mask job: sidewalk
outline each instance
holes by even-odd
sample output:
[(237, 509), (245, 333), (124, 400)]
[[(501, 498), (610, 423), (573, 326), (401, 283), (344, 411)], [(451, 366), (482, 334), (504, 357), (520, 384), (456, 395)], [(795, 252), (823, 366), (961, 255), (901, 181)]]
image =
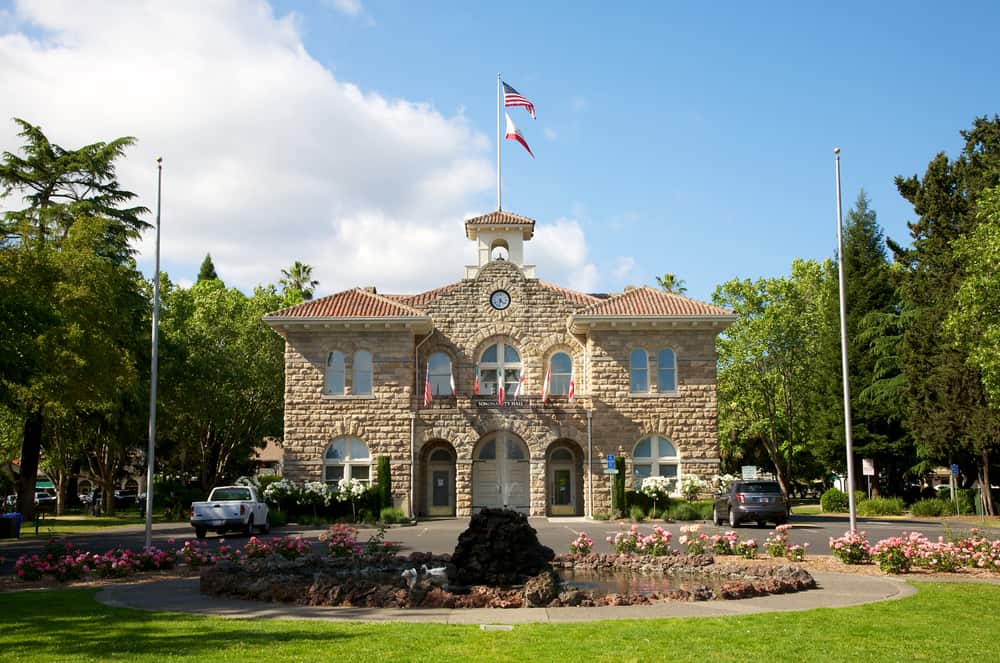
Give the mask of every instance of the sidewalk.
[(802, 592), (746, 599), (691, 602), (664, 602), (646, 606), (624, 606), (500, 609), (393, 609), (304, 606), (212, 597), (199, 593), (199, 578), (174, 579), (105, 587), (97, 595), (97, 600), (111, 606), (153, 611), (183, 612), (217, 617), (249, 619), (299, 619), (337, 621), (390, 621), (459, 624), (510, 624), (579, 622), (616, 619), (644, 619), (678, 617), (715, 617), (770, 612), (807, 610), (815, 608), (836, 608), (907, 597), (916, 592), (911, 585), (893, 578), (834, 573), (813, 573), (819, 588)]

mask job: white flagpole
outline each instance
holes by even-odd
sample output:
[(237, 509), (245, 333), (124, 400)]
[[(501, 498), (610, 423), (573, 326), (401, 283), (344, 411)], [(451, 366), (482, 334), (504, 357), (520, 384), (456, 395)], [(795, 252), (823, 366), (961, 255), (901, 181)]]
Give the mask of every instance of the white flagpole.
[(502, 211), (501, 200), (501, 121), (502, 95), (501, 74), (498, 71), (497, 78), (497, 205), (498, 211)]
[(856, 510), (854, 490), (854, 475), (849, 375), (848, 364), (848, 349), (846, 319), (845, 265), (844, 258), (841, 201), (840, 148), (835, 148), (836, 179), (837, 191), (837, 231), (838, 241), (840, 326), (842, 357), (842, 369), (845, 427), (847, 478), (847, 489), (849, 505), (849, 524), (851, 533), (856, 532)]
[(159, 279), (160, 273), (160, 225), (161, 203), (162, 157), (158, 157), (156, 161), (157, 167), (156, 225), (155, 248), (155, 262), (151, 343), (151, 372), (149, 414), (149, 432), (148, 439), (145, 516), (145, 547), (149, 549), (152, 545), (152, 512), (154, 496), (155, 435), (156, 427), (156, 405), (158, 362)]

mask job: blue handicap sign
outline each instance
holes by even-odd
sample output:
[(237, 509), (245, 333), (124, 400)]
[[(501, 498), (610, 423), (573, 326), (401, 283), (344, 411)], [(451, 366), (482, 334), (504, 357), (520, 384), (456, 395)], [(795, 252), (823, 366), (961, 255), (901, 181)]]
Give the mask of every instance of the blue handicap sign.
[(951, 467), (951, 474), (955, 476), (959, 475), (959, 466), (956, 464), (952, 464)]
[(613, 455), (608, 455), (607, 458), (607, 469), (611, 470), (615, 468), (615, 456)]

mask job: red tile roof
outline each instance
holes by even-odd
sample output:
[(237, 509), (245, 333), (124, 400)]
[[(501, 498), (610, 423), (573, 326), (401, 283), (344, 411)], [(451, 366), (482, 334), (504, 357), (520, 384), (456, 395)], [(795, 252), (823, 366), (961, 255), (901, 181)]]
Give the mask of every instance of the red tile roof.
[(385, 294), (384, 297), (398, 302), (407, 306), (419, 308), (426, 305), (435, 299), (440, 295), (461, 284), (457, 282), (430, 290), (422, 293), (412, 294)]
[(544, 288), (560, 294), (569, 302), (581, 306), (590, 306), (601, 301), (601, 296), (579, 292), (539, 280), (539, 285)]
[(531, 239), (535, 223), (533, 219), (505, 211), (495, 211), (465, 220), (465, 226), (467, 237), (471, 239), (475, 238), (477, 228), (483, 226), (523, 226), (523, 235), (524, 239)]
[(732, 312), (723, 308), (664, 291), (645, 286), (641, 286), (598, 302), (581, 311), (576, 315), (585, 316), (732, 316)]
[(370, 318), (425, 317), (424, 313), (405, 304), (387, 297), (379, 295), (362, 288), (355, 288), (267, 314), (264, 318)]

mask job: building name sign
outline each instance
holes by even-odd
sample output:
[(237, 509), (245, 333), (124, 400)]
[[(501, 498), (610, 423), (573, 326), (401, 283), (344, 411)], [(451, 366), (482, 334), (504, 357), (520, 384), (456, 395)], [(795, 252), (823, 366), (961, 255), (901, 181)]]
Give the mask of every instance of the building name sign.
[(473, 403), (475, 407), (500, 407), (508, 408), (529, 407), (531, 404), (529, 400), (521, 398), (505, 399), (503, 405), (501, 406), (496, 397), (489, 397), (485, 398), (474, 398)]

